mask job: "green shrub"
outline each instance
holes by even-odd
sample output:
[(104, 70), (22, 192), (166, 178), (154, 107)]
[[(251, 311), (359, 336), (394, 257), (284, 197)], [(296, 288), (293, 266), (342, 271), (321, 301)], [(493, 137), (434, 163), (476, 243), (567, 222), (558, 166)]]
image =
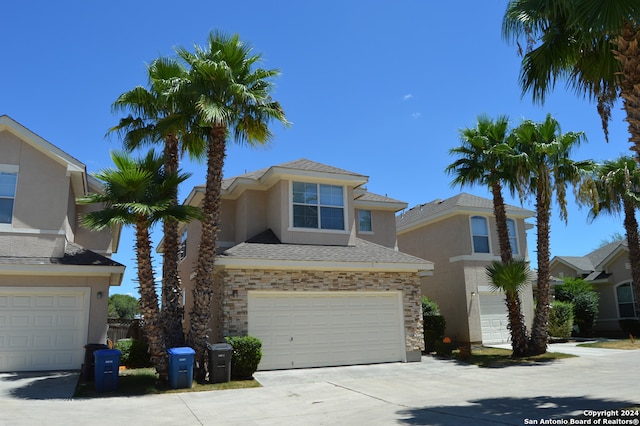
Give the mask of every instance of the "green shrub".
[(579, 278), (565, 278), (564, 283), (555, 287), (555, 292), (556, 300), (572, 303), (573, 307), (574, 321), (574, 330), (578, 336), (590, 336), (598, 314), (599, 295), (594, 289), (592, 284)]
[(130, 368), (143, 368), (153, 366), (148, 352), (148, 346), (146, 342), (142, 340), (130, 338), (131, 339), (121, 339), (115, 344), (115, 348), (121, 351), (120, 365), (126, 366)]
[(552, 302), (549, 317), (549, 336), (557, 338), (566, 339), (570, 337), (573, 329), (573, 305), (568, 302), (564, 302), (556, 300)]
[(444, 317), (440, 315), (439, 305), (434, 301), (425, 296), (422, 296), (423, 328), (424, 332), (425, 350), (427, 352), (431, 352), (436, 351), (436, 342), (443, 339), (446, 326), (446, 322)]
[(262, 356), (261, 345), (261, 341), (257, 338), (250, 336), (230, 336), (225, 339), (227, 343), (233, 346), (233, 350), (231, 362), (231, 375), (234, 380), (244, 380), (251, 379), (259, 364)]

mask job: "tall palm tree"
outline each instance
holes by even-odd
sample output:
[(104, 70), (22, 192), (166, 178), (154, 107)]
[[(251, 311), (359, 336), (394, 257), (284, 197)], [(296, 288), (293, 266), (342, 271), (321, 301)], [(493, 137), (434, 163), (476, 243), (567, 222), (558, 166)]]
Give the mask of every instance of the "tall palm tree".
[(152, 263), (150, 229), (152, 225), (166, 217), (172, 217), (177, 220), (186, 221), (199, 216), (199, 210), (191, 206), (180, 206), (172, 203), (174, 187), (188, 178), (190, 174), (182, 174), (175, 172), (166, 173), (163, 168), (164, 159), (151, 151), (144, 158), (135, 160), (125, 153), (112, 152), (111, 157), (116, 168), (109, 168), (96, 173), (95, 177), (104, 183), (104, 192), (91, 194), (77, 201), (86, 204), (100, 203), (103, 209), (88, 213), (81, 219), (82, 226), (98, 231), (116, 225), (131, 225), (135, 226), (137, 269), (140, 298), (140, 311), (143, 317), (143, 329), (148, 340), (150, 356), (161, 379), (166, 381), (168, 376), (167, 354), (164, 342), (164, 332), (161, 321)]
[(606, 161), (595, 170), (595, 187), (597, 191), (597, 196), (595, 204), (592, 197), (586, 201), (592, 205), (591, 213), (594, 218), (600, 213), (605, 212), (613, 215), (624, 214), (624, 225), (629, 253), (628, 253), (631, 271), (636, 307), (636, 312), (640, 312), (640, 241), (636, 211), (640, 206), (640, 167), (634, 159), (628, 156), (624, 156), (614, 160)]
[(524, 94), (531, 90), (534, 101), (544, 102), (546, 96), (554, 87), (557, 81), (563, 79), (579, 94), (597, 102), (597, 108), (602, 120), (602, 125), (608, 140), (608, 125), (613, 105), (617, 99), (622, 98), (632, 149), (640, 160), (640, 92), (636, 89), (640, 83), (640, 3), (636, 0), (514, 0), (509, 2), (503, 20), (503, 37), (518, 43), (520, 39), (526, 41), (526, 48), (518, 47), (523, 55), (520, 82)]
[(252, 53), (252, 47), (240, 40), (238, 35), (228, 36), (218, 32), (211, 32), (206, 47), (195, 46), (195, 54), (183, 48), (175, 49), (189, 70), (188, 75), (174, 86), (175, 93), (182, 98), (185, 104), (194, 105), (197, 119), (206, 133), (207, 149), (207, 171), (203, 204), (204, 215), (198, 254), (193, 292), (193, 308), (190, 314), (190, 326), (187, 339), (196, 352), (195, 359), (196, 379), (204, 380), (206, 344), (212, 311), (216, 314), (211, 338), (219, 342), (222, 338), (222, 284), (214, 279), (214, 266), (216, 254), (216, 241), (220, 224), (220, 206), (221, 186), (227, 139), (231, 137), (234, 142), (252, 145), (268, 143), (273, 136), (268, 124), (273, 120), (288, 124), (280, 104), (272, 99), (273, 78), (280, 74), (277, 69), (265, 69), (257, 67), (262, 56)]
[[(478, 119), (475, 127), (462, 129), (460, 133), (461, 146), (449, 150), (450, 155), (459, 157), (444, 170), (449, 174), (455, 175), (451, 185), (486, 185), (492, 193), (493, 199), (493, 206), (500, 249), (501, 260), (503, 264), (510, 264), (513, 258), (508, 229), (506, 210), (502, 189), (505, 183), (514, 194), (515, 188), (515, 174), (508, 168), (509, 162), (507, 157), (512, 154), (513, 150), (510, 144), (508, 116), (500, 116), (494, 121), (482, 114)], [(513, 349), (513, 356), (525, 356), (527, 352), (527, 330), (521, 310), (521, 301), (518, 291), (506, 295), (506, 303), (508, 312), (515, 312), (509, 318)]]
[(584, 138), (584, 133), (578, 132), (561, 133), (560, 124), (548, 114), (545, 121), (538, 123), (528, 120), (523, 121), (513, 132), (514, 138), (517, 145), (516, 151), (520, 153), (517, 164), (518, 188), (522, 197), (532, 194), (535, 198), (537, 229), (537, 256), (538, 268), (537, 287), (538, 293), (535, 314), (531, 332), (529, 351), (534, 354), (545, 353), (547, 349), (549, 309), (551, 300), (550, 287), (550, 229), (551, 203), (554, 193), (559, 209), (560, 219), (567, 221), (566, 194), (568, 184), (578, 185), (581, 180), (583, 171), (588, 171), (592, 165), (591, 161), (575, 162), (570, 157), (571, 151), (578, 146)]
[[(512, 357), (522, 357), (528, 355), (528, 347), (526, 327), (522, 313), (519, 294), (521, 290), (530, 280), (530, 271), (528, 263), (523, 259), (519, 259), (506, 262), (499, 262), (495, 261), (490, 265), (485, 268), (491, 284), (495, 290), (500, 290), (505, 293), (507, 301), (509, 324), (512, 337)], [(514, 330), (514, 327), (521, 327), (521, 330)]]
[[(130, 112), (128, 116), (121, 119), (117, 125), (110, 129), (109, 133), (115, 132), (121, 135), (125, 149), (132, 151), (149, 144), (162, 144), (165, 162), (164, 169), (170, 174), (178, 171), (180, 157), (186, 153), (193, 159), (203, 158), (204, 150), (204, 140), (190, 121), (194, 118), (184, 106), (178, 106), (168, 89), (176, 79), (183, 78), (186, 72), (182, 65), (174, 60), (162, 57), (155, 60), (147, 67), (149, 88), (138, 86), (131, 90), (121, 94), (112, 105), (113, 112)], [(184, 345), (184, 333), (182, 328), (181, 283), (178, 271), (179, 249), (178, 222), (170, 217), (163, 219), (163, 236), (162, 312), (162, 319), (167, 348)], [(178, 205), (178, 187), (173, 190), (172, 203)]]

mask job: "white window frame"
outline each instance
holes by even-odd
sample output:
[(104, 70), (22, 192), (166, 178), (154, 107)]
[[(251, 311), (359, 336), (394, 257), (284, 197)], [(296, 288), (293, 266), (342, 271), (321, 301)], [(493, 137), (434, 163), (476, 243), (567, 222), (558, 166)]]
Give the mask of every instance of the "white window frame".
[[(486, 216), (475, 215), (470, 217), (469, 222), (471, 237), (472, 253), (477, 254), (491, 254), (492, 252), (491, 244), (490, 231), (489, 221)], [(476, 248), (474, 238), (476, 234), (474, 234), (473, 225), (473, 218), (478, 218), (483, 219), (486, 225), (486, 229), (487, 235), (477, 235), (479, 237), (487, 237), (487, 242), (488, 252), (480, 251), (476, 251)]]
[[(628, 281), (619, 284), (615, 286), (616, 305), (618, 313), (618, 318), (638, 318), (638, 313), (635, 309), (635, 297), (633, 289), (632, 281)], [(618, 288), (623, 286), (629, 286), (631, 297), (631, 302), (620, 302), (618, 295)], [(630, 316), (622, 316), (620, 312), (620, 304), (622, 303), (627, 304), (631, 304), (633, 310), (634, 316), (628, 317)]]
[[(347, 198), (347, 189), (345, 186), (328, 183), (322, 183), (315, 181), (309, 181), (297, 179), (289, 181), (289, 230), (292, 231), (313, 232), (330, 233), (348, 233)], [(294, 226), (294, 204), (301, 205), (308, 205), (306, 204), (293, 202), (293, 187), (294, 183), (314, 184), (317, 188), (318, 198), (318, 228), (304, 227), (298, 227)], [(323, 206), (320, 202), (320, 188), (322, 185), (339, 187), (342, 188), (342, 206), (323, 205), (324, 207), (337, 208), (341, 208), (343, 213), (343, 229), (323, 229), (321, 221), (321, 208)]]
[(9, 222), (1, 222), (0, 227), (11, 227), (13, 222), (13, 214), (15, 210), (15, 204), (17, 196), (18, 181), (19, 175), (19, 165), (4, 164), (0, 164), (0, 173), (12, 174), (16, 175), (16, 180), (14, 189), (12, 197), (4, 196), (0, 196), (0, 198), (5, 199), (10, 199), (13, 201), (11, 209), (10, 219)]
[(187, 252), (187, 248), (188, 230), (185, 228), (180, 235), (180, 240), (178, 248), (178, 262), (180, 262), (186, 258)]
[[(507, 218), (507, 227), (509, 239), (510, 247), (511, 245), (511, 250), (513, 255), (519, 255), (518, 240), (518, 235), (517, 224), (516, 220), (509, 218)], [(513, 223), (513, 230), (514, 234), (512, 235), (510, 231), (511, 231), (509, 227), (509, 223)]]
[[(367, 209), (358, 209), (358, 229), (359, 233), (366, 234), (372, 234), (374, 233), (373, 228), (373, 215), (371, 210)], [(361, 212), (368, 212), (369, 214), (369, 226), (370, 230), (362, 230), (360, 226), (361, 222), (361, 220), (360, 216)]]

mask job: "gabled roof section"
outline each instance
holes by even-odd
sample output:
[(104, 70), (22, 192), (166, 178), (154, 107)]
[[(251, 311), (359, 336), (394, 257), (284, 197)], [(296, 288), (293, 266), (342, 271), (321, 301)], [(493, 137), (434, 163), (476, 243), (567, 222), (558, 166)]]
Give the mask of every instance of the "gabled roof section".
[[(438, 199), (428, 203), (416, 206), (396, 217), (396, 221), (398, 232), (405, 232), (410, 229), (450, 217), (459, 214), (472, 214), (476, 213), (493, 214), (493, 201), (489, 199), (465, 193), (461, 193), (453, 197), (443, 200)], [(526, 218), (533, 217), (535, 213), (533, 211), (517, 206), (506, 204), (506, 212), (508, 217), (513, 218)]]
[(7, 131), (13, 134), (32, 147), (60, 164), (66, 168), (67, 174), (71, 176), (71, 180), (74, 192), (78, 197), (86, 194), (88, 189), (86, 167), (83, 163), (76, 159), (6, 115), (0, 115), (0, 132)]
[[(289, 180), (294, 179), (324, 183), (352, 186), (356, 188), (368, 182), (368, 176), (363, 175), (306, 159), (300, 159), (293, 161), (224, 179), (222, 183), (222, 198), (235, 199), (247, 189), (260, 190), (267, 190), (276, 182), (283, 179)], [(204, 185), (199, 185), (194, 188), (185, 201), (185, 204), (198, 205), (204, 192)]]
[(359, 188), (354, 191), (355, 199), (354, 207), (359, 208), (372, 208), (378, 210), (390, 210), (396, 212), (406, 208), (409, 205), (405, 202), (370, 192), (367, 191), (366, 188)]
[(316, 270), (366, 270), (389, 271), (408, 271), (426, 273), (432, 271), (434, 266), (432, 262), (387, 248), (361, 239), (356, 238), (353, 245), (347, 246), (334, 246), (291, 244), (257, 243), (244, 242), (226, 250), (217, 257), (216, 264), (226, 268), (240, 268)]
[(599, 276), (599, 273), (605, 270), (608, 263), (620, 253), (628, 251), (627, 240), (622, 240), (610, 243), (598, 248), (584, 256), (555, 256), (551, 261), (552, 264), (558, 262), (562, 263), (576, 270), (578, 273), (588, 275), (591, 277)]

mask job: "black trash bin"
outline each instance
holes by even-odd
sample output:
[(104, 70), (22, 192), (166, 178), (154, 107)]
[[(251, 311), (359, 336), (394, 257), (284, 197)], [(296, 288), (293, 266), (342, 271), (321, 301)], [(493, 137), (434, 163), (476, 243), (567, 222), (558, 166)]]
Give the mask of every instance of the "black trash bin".
[(208, 352), (209, 380), (212, 383), (218, 383), (229, 382), (231, 379), (231, 359), (233, 351), (232, 345), (225, 343), (212, 344), (207, 343)]
[(82, 366), (81, 373), (83, 378), (88, 381), (94, 381), (95, 373), (95, 365), (94, 352), (98, 350), (109, 349), (109, 346), (105, 344), (91, 343), (84, 346), (85, 350), (84, 362)]

